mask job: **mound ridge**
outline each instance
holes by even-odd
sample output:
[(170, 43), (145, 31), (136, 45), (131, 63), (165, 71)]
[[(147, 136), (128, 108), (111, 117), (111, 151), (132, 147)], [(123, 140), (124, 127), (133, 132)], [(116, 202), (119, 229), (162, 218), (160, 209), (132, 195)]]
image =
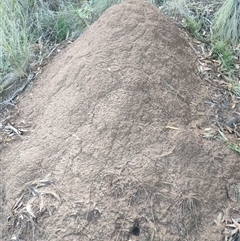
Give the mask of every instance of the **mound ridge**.
[[(217, 144), (205, 143), (196, 133), (196, 122), (199, 122), (198, 113), (203, 107), (203, 100), (207, 94), (207, 90), (198, 78), (188, 43), (172, 22), (146, 1), (130, 0), (110, 8), (65, 51), (59, 54), (43, 73), (35, 87), (24, 97), (19, 106), (21, 120), (32, 121), (31, 132), (21, 141), (15, 142), (10, 152), (8, 148), (2, 151), (3, 177), (5, 187), (6, 209), (10, 209), (14, 202), (30, 186), (38, 191), (37, 197), (32, 194), (24, 196), (23, 205), (28, 206), (28, 213), (36, 224), (34, 236), (39, 240), (129, 240), (135, 237), (132, 227), (139, 226), (140, 232), (137, 240), (183, 240), (187, 237), (192, 237), (196, 240), (205, 240), (206, 236), (216, 238), (219, 233), (211, 233), (211, 227), (220, 203), (226, 198), (220, 176), (224, 172), (228, 173), (231, 169), (222, 170), (223, 155), (230, 155), (228, 151), (224, 153)], [(19, 237), (25, 240), (32, 240), (32, 223), (23, 227)], [(15, 226), (13, 233), (20, 230)], [(33, 212), (35, 217), (31, 216), (29, 210)], [(39, 180), (47, 180), (44, 184)], [(6, 236), (11, 234), (6, 231)]]

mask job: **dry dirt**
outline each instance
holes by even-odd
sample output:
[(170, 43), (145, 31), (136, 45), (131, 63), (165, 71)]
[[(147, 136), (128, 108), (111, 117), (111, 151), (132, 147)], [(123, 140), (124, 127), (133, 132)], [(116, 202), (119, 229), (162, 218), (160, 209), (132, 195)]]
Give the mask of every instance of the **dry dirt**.
[[(222, 233), (225, 224), (217, 225), (214, 220), (220, 221), (240, 206), (229, 190), (240, 181), (239, 172), (240, 164), (238, 155), (225, 147), (221, 141), (206, 140), (202, 138), (202, 130), (211, 125), (211, 106), (204, 104), (211, 94), (209, 85), (196, 74), (197, 69), (191, 49), (182, 32), (167, 18), (151, 5), (143, 1), (129, 0), (124, 3), (111, 7), (80, 37), (49, 64), (33, 88), (27, 91), (18, 105), (18, 117), (15, 121), (15, 126), (28, 125), (26, 133), (13, 142), (6, 142), (1, 152), (1, 189), (2, 213), (1, 217), (2, 240), (9, 240), (14, 237), (18, 240), (99, 240), (177, 241), (184, 240), (209, 241), (224, 240)], [(224, 214), (219, 219), (219, 213)]]

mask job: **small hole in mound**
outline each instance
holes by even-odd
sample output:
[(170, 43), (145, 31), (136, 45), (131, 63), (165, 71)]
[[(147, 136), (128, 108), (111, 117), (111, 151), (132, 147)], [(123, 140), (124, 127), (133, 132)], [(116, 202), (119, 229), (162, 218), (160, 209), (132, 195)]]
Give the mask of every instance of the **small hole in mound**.
[(137, 236), (139, 236), (140, 232), (140, 228), (139, 223), (138, 221), (135, 221), (133, 226), (130, 232), (130, 234)]

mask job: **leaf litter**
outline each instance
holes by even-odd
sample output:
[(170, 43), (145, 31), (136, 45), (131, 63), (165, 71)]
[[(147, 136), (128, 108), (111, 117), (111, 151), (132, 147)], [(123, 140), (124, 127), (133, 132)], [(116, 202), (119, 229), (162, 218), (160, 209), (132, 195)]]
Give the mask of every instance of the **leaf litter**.
[(8, 218), (9, 226), (9, 230), (11, 230), (12, 236), (12, 240), (21, 240), (19, 239), (28, 229), (32, 230), (33, 240), (34, 238), (35, 229), (39, 226), (37, 226), (37, 219), (42, 216), (46, 214), (50, 216), (57, 210), (62, 201), (59, 191), (55, 188), (52, 182), (48, 180), (41, 180), (26, 186), (21, 192), (21, 195), (13, 205), (11, 209), (11, 214)]

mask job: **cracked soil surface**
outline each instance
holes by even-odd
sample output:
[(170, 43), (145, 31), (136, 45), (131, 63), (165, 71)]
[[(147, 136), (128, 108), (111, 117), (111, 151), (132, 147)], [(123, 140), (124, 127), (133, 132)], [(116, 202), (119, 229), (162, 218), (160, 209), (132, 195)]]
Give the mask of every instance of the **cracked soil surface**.
[(143, 1), (129, 0), (110, 8), (71, 45), (55, 57), (33, 87), (26, 91), (18, 106), (19, 114), (15, 124), (31, 123), (27, 133), (17, 140), (5, 145), (1, 153), (2, 182), (1, 187), (2, 213), (1, 217), (2, 233), (2, 240), (9, 240), (14, 236), (22, 240), (83, 240), (140, 240), (179, 241), (184, 240), (209, 241), (223, 240), (222, 232), (223, 228), (214, 222), (220, 212), (224, 212), (227, 208), (240, 206), (235, 200), (229, 198), (227, 188), (239, 181), (239, 156), (225, 147), (218, 141), (204, 140), (200, 134), (201, 130), (208, 127), (208, 115), (210, 107), (203, 104), (210, 94), (208, 84), (197, 75), (195, 60), (185, 36), (170, 20), (151, 5)]

